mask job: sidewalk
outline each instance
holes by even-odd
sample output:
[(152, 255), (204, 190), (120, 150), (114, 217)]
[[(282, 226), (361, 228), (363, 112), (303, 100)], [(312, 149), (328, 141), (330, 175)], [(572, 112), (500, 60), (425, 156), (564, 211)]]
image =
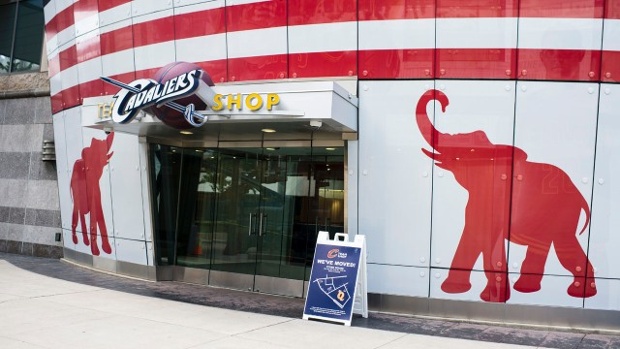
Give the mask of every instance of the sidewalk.
[[(620, 336), (525, 330), (405, 317), (372, 313), (369, 319), (355, 318), (351, 327), (301, 320), (303, 300), (271, 296), (176, 283), (154, 283), (99, 273), (56, 260), (43, 259), (0, 253), (0, 348), (272, 348), (383, 348), (387, 349), (408, 348), (499, 348), (620, 348)], [(531, 344), (526, 346), (498, 342)]]

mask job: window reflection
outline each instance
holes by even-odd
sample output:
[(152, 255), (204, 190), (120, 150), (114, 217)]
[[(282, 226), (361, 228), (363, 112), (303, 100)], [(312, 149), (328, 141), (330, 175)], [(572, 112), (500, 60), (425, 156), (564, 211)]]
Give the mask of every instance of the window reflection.
[(40, 67), (43, 41), (44, 22), (43, 13), (43, 0), (23, 0), (21, 1), (16, 1), (6, 4), (6, 1), (0, 1), (0, 73), (20, 72), (29, 71), (39, 71)]

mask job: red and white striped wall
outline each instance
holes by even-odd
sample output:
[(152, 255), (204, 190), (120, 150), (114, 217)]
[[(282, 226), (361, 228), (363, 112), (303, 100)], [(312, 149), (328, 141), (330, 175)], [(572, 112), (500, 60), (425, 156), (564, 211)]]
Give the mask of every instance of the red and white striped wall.
[(210, 73), (216, 83), (255, 80), (336, 77), (357, 77), (361, 79), (493, 79), (610, 82), (620, 82), (620, 0), (482, 0), (474, 1), (452, 0), (340, 0), (328, 1), (306, 0), (52, 0), (45, 8), (46, 36), (53, 109), (54, 113), (80, 104), (83, 98), (111, 94), (117, 90), (98, 79), (103, 75), (127, 82), (140, 77), (149, 77), (162, 66), (173, 61), (188, 61), (198, 63)]

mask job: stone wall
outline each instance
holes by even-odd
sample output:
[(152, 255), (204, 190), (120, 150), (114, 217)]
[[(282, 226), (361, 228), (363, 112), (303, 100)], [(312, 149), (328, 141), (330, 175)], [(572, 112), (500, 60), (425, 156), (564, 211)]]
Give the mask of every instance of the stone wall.
[(0, 251), (55, 258), (62, 257), (62, 242), (57, 240), (57, 233), (61, 233), (61, 225), (57, 181), (56, 165), (54, 161), (42, 161), (42, 152), (43, 140), (54, 140), (49, 91), (49, 85), (46, 72), (0, 76)]

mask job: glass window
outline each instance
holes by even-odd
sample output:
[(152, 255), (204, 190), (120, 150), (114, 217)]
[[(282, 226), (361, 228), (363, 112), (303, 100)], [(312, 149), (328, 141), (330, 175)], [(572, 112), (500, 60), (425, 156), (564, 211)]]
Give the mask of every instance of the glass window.
[(26, 71), (36, 71), (40, 70), (41, 55), (43, 40), (43, 29), (44, 25), (42, 0), (19, 1), (16, 30), (11, 72)]
[(15, 27), (16, 4), (12, 3), (7, 4), (3, 4), (0, 1), (0, 73), (8, 73), (10, 70), (10, 66), (12, 51), (13, 34)]
[(0, 74), (12, 72), (33, 71), (39, 71), (40, 67), (43, 41), (44, 22), (43, 9), (43, 0), (0, 0)]

